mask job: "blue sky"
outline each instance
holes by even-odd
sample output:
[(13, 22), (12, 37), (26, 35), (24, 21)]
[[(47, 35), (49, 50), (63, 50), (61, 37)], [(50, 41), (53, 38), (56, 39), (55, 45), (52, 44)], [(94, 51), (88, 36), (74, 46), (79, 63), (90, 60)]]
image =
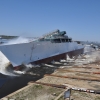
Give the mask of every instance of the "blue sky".
[(75, 40), (80, 40), (99, 41), (100, 43), (100, 0), (0, 0), (0, 34), (7, 35), (29, 36), (36, 37), (36, 36), (40, 36), (56, 29), (64, 30), (67, 32), (68, 36), (72, 37)]

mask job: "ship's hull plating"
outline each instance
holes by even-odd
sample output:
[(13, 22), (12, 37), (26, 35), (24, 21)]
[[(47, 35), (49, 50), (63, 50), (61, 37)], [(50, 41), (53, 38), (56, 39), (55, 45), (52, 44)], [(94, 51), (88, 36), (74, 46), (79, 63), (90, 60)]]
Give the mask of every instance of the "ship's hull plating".
[(37, 64), (44, 63), (48, 63), (54, 61), (60, 61), (62, 59), (67, 59), (67, 55), (66, 57), (67, 54), (71, 59), (74, 55), (75, 56), (83, 53), (83, 49), (84, 48), (80, 49), (68, 52), (54, 56), (43, 59), (35, 61), (36, 62), (31, 62), (31, 64)]
[(50, 41), (38, 42), (34, 41), (36, 42), (22, 43), (18, 44), (2, 45), (0, 47), (1, 52), (7, 57), (14, 67), (18, 66), (22, 64), (34, 63), (36, 64), (43, 63), (47, 63), (53, 61), (53, 60), (58, 61), (61, 59), (66, 59), (66, 55), (67, 53), (70, 57), (83, 53), (83, 46), (76, 43), (77, 42), (73, 42), (57, 43), (51, 43)]

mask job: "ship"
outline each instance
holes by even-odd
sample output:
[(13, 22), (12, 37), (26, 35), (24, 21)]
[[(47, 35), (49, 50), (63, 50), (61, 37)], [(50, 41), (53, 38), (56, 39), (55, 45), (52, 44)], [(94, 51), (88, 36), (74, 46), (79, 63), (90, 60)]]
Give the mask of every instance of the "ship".
[(58, 30), (55, 31), (54, 31), (50, 33), (46, 34), (41, 37), (34, 40), (33, 38), (33, 40), (21, 43), (11, 44), (1, 44), (0, 47), (0, 51), (6, 56), (13, 66), (13, 67), (17, 67), (23, 64), (34, 64), (49, 63), (53, 61), (60, 61), (62, 59), (66, 59), (66, 55), (69, 55), (67, 56), (72, 57), (83, 53), (84, 49), (84, 46), (80, 44), (71, 40), (73, 39), (68, 37), (70, 36), (66, 35), (66, 31), (62, 31)]

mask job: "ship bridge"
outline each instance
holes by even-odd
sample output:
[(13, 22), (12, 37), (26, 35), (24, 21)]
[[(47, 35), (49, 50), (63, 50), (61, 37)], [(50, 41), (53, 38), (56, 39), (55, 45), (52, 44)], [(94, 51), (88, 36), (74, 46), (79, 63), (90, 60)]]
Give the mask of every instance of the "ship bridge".
[(70, 38), (66, 35), (65, 36), (66, 32), (67, 31), (63, 31), (57, 30), (55, 31), (45, 35), (41, 38), (40, 37), (39, 41), (49, 41), (57, 43), (66, 42), (71, 42), (73, 40)]

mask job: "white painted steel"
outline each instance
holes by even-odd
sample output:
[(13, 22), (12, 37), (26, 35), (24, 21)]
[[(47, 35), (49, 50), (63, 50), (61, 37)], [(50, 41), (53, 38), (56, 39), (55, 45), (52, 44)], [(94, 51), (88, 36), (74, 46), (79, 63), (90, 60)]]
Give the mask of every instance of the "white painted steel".
[(79, 49), (83, 48), (83, 46), (74, 42), (53, 43), (49, 41), (45, 41), (41, 42), (33, 41), (34, 42), (25, 43), (15, 44), (1, 45), (0, 48), (1, 52), (7, 57), (12, 64), (13, 66), (17, 66), (22, 64), (26, 64), (30, 62), (32, 62), (46, 58), (57, 55), (68, 52)]

